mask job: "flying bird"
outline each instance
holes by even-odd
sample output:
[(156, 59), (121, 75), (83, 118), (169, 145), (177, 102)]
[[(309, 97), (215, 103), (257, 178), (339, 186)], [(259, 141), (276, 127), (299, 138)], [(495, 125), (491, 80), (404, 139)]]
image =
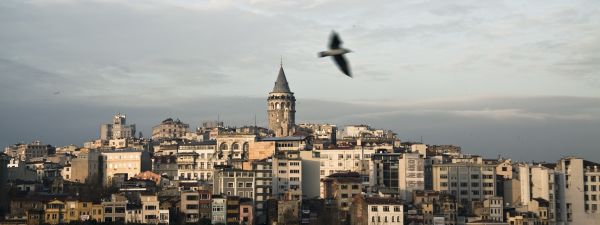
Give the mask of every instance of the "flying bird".
[(342, 42), (338, 35), (334, 30), (331, 35), (331, 38), (328, 51), (323, 51), (319, 53), (320, 58), (321, 57), (332, 56), (338, 68), (346, 75), (350, 77), (352, 77), (349, 65), (346, 59), (343, 55), (351, 52), (350, 50), (345, 48), (341, 47)]

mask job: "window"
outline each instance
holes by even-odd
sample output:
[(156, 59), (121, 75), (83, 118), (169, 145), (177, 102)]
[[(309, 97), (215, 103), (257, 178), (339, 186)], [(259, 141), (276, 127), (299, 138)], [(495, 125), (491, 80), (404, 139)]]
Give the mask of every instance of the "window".
[(400, 207), (398, 206), (394, 206), (394, 212), (400, 212)]
[(339, 188), (343, 189), (347, 189), (348, 187), (348, 185), (341, 185), (341, 187)]
[(473, 182), (471, 185), (471, 187), (479, 187), (479, 183)]
[(389, 212), (390, 210), (389, 211), (389, 206), (383, 206), (383, 211), (385, 212)]
[(593, 194), (595, 195), (591, 195), (591, 200), (593, 201), (597, 201), (597, 195)]
[(290, 173), (296, 173), (297, 174), (301, 172), (298, 170), (290, 170)]
[(479, 175), (475, 174), (473, 174), (472, 176), (471, 174), (471, 179), (479, 179)]
[(228, 182), (228, 184), (227, 184), (229, 188), (233, 188), (234, 187), (234, 183), (232, 182)]
[(596, 176), (591, 176), (591, 180), (592, 182), (596, 182)]
[(105, 207), (105, 208), (104, 212), (107, 213), (112, 213), (113, 212), (113, 208), (111, 207)]
[(246, 186), (244, 187), (248, 188), (251, 188), (252, 186), (252, 182), (246, 182)]
[(371, 209), (372, 212), (377, 212), (378, 210), (377, 206), (372, 206)]
[(243, 182), (239, 182), (238, 184), (238, 188), (243, 188), (244, 187), (244, 183)]
[(359, 189), (359, 186), (357, 185), (352, 185), (352, 189), (357, 190), (355, 189)]
[(591, 191), (595, 191), (593, 192), (597, 191), (596, 186), (597, 185), (591, 185)]

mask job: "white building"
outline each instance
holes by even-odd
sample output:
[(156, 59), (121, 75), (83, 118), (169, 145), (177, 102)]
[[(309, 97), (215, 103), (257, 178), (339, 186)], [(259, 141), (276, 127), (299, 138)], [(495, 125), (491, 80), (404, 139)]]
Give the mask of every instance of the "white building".
[(302, 160), (298, 151), (286, 151), (284, 152), (280, 152), (275, 154), (272, 159), (272, 196), (280, 200), (302, 200)]
[[(560, 198), (564, 197), (565, 207), (556, 210), (561, 212), (559, 213), (567, 224), (597, 224), (600, 219), (600, 212), (599, 208), (600, 202), (600, 164), (574, 157), (567, 157), (558, 161), (555, 171), (564, 174), (564, 181), (559, 181), (560, 190), (564, 189), (564, 194), (559, 192)], [(558, 199), (559, 203), (563, 199)]]
[(368, 197), (357, 197), (354, 202), (352, 208), (353, 213), (350, 215), (353, 217), (351, 220), (352, 225), (404, 225), (404, 213), (403, 200), (396, 198)]
[[(347, 172), (357, 172), (363, 175), (363, 186), (369, 186), (369, 164), (371, 157), (376, 151), (373, 149), (369, 149), (353, 148), (351, 149), (332, 149), (316, 151), (319, 157), (319, 169), (320, 167), (319, 180), (320, 180), (334, 173)], [(320, 196), (324, 198), (323, 188), (323, 184), (320, 182)]]
[(114, 115), (112, 124), (102, 124), (100, 128), (100, 139), (103, 140), (122, 139), (133, 138), (136, 132), (136, 128), (135, 124), (127, 125), (126, 122), (126, 115), (118, 113)]
[(489, 164), (483, 164), (483, 161), (477, 157), (471, 160), (462, 159), (457, 162), (442, 164), (436, 164), (432, 165), (432, 170), (433, 190), (447, 193), (456, 196), (457, 200), (461, 207), (468, 209), (472, 207), (471, 202), (478, 201), (482, 201), (488, 198), (495, 196), (496, 192), (496, 187), (495, 183), (496, 177), (495, 170), (497, 165)]
[(103, 181), (105, 186), (110, 185), (115, 174), (126, 174), (130, 178), (140, 173), (151, 169), (152, 165), (151, 160), (149, 155), (147, 151), (133, 150), (120, 150), (116, 151), (112, 151), (102, 152), (101, 154), (103, 162), (102, 169), (104, 177)]
[(398, 193), (402, 199), (409, 201), (412, 199), (412, 191), (417, 190), (424, 190), (425, 185), (424, 176), (424, 164), (425, 162), (423, 156), (417, 153), (377, 153), (372, 156), (370, 168), (371, 175), (370, 186), (376, 191)]

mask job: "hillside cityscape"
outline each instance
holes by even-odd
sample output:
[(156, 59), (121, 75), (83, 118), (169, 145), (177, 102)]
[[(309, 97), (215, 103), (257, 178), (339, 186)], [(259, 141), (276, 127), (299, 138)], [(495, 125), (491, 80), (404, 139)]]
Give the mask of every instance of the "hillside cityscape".
[(196, 128), (178, 119), (167, 118), (152, 128), (152, 133), (146, 137), (136, 129), (136, 125), (127, 123), (126, 113), (118, 113), (99, 126), (99, 136), (81, 145), (53, 146), (50, 140), (38, 140), (6, 146), (0, 156), (0, 224), (93, 224), (100, 223), (151, 224), (296, 225), (303, 224), (386, 225), (420, 224), (427, 225), (557, 225), (600, 224), (600, 164), (574, 156), (558, 159), (554, 162), (529, 162), (503, 157), (491, 159), (463, 152), (457, 145), (430, 145), (426, 143), (401, 141), (391, 130), (374, 128), (364, 124), (339, 127), (334, 124), (296, 123), (296, 100), (282, 66), (279, 70), (273, 89), (268, 93), (265, 107), (269, 127), (260, 127), (250, 124), (240, 127), (227, 127), (223, 121), (206, 121)]

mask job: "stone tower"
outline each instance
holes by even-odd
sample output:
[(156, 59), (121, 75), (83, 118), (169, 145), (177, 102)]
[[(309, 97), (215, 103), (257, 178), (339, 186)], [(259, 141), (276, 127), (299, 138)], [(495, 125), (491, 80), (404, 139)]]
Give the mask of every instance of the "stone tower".
[(268, 104), (268, 113), (269, 129), (273, 131), (276, 137), (292, 136), (295, 132), (295, 100), (294, 93), (290, 91), (286, 77), (282, 66), (281, 65), (273, 90), (269, 93), (267, 102)]

